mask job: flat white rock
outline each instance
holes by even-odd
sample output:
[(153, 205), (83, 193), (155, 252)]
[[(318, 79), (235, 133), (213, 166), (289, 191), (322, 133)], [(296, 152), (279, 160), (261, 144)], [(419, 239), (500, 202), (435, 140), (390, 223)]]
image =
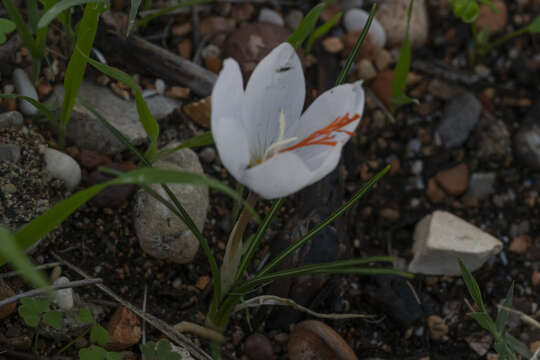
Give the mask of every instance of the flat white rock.
[(67, 189), (71, 191), (81, 182), (81, 169), (78, 163), (68, 155), (55, 149), (47, 148), (44, 152), (44, 157), (46, 164), (46, 170), (54, 177), (64, 181)]
[(470, 271), (476, 270), (482, 266), (486, 260), (500, 251), (503, 246), (502, 242), (473, 225), (450, 213), (442, 211), (436, 211), (421, 220), (416, 226), (414, 234), (414, 242), (413, 249), (414, 257), (409, 266), (409, 272), (436, 275), (457, 275), (461, 274), (458, 262), (458, 258), (462, 260)]
[[(343, 22), (345, 27), (348, 32), (354, 32), (362, 30), (367, 21), (369, 17), (369, 13), (363, 10), (356, 8), (352, 8), (346, 12), (344, 18)], [(386, 41), (386, 31), (377, 19), (374, 17), (370, 27), (369, 32), (374, 38), (376, 43), (379, 48), (384, 48)]]
[(261, 22), (271, 23), (276, 25), (283, 26), (285, 25), (285, 22), (282, 16), (277, 12), (271, 9), (267, 8), (262, 8), (259, 14), (258, 21)]
[[(54, 302), (61, 310), (68, 311), (72, 309), (74, 305), (74, 301), (73, 292), (72, 288), (65, 288), (67, 289), (56, 290), (55, 293)], [(66, 277), (60, 277), (54, 281), (53, 285), (61, 285), (69, 283), (70, 280)]]
[[(36, 90), (30, 79), (25, 71), (21, 69), (15, 69), (13, 73), (13, 82), (18, 94), (26, 96), (35, 100), (39, 101), (38, 95)], [(24, 115), (31, 116), (35, 115), (39, 111), (36, 107), (25, 100), (20, 100), (20, 110)]]

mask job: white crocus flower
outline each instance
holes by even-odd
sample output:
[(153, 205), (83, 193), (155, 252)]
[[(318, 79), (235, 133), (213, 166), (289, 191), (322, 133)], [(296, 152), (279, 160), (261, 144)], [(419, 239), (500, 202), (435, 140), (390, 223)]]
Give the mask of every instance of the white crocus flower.
[(245, 90), (239, 65), (234, 59), (227, 59), (212, 92), (212, 105), (211, 124), (213, 136), (222, 162), (229, 172), (240, 182), (264, 198), (269, 199), (287, 196), (323, 178), (337, 166), (343, 146), (352, 135), (359, 122), (364, 106), (364, 92), (360, 83), (340, 85), (322, 94), (301, 114), (305, 99), (305, 83), (303, 71), (299, 58), (291, 45), (285, 42), (272, 50), (255, 68)]

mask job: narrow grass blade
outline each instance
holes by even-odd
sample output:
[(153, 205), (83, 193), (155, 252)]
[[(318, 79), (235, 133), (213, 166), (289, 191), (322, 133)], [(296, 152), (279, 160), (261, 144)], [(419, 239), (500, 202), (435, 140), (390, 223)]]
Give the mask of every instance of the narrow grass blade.
[(482, 327), (488, 331), (496, 338), (498, 337), (498, 333), (496, 329), (496, 326), (494, 322), (487, 312), (474, 312), (467, 314), (470, 316)]
[[(105, 7), (101, 2), (98, 3), (90, 3), (85, 6), (83, 17), (78, 26), (76, 47), (79, 51), (74, 51), (69, 61), (66, 71), (64, 82), (65, 94), (60, 116), (62, 129), (64, 130), (71, 116), (72, 110), (76, 100), (85, 72), (87, 64), (86, 60), (92, 48), (94, 41), (98, 25), (100, 13), (104, 11)], [(54, 14), (60, 14), (60, 11)], [(66, 9), (62, 7), (62, 11)]]
[(29, 50), (33, 58), (34, 57), (40, 58), (42, 54), (38, 54), (36, 50), (35, 42), (29, 27), (25, 22), (15, 5), (13, 0), (1, 0), (10, 18), (15, 24), (19, 35), (23, 43)]
[(21, 248), (12, 234), (7, 229), (0, 227), (0, 251), (0, 264), (10, 262), (16, 270), (20, 271), (27, 280), (36, 287), (45, 287), (49, 285), (42, 273), (35, 269), (35, 268), (30, 260)]
[(93, 3), (103, 3), (104, 0), (64, 0), (57, 3), (44, 13), (40, 19), (37, 25), (39, 29), (47, 27), (53, 20), (63, 12), (68, 9), (75, 6), (84, 4)]
[(326, 6), (326, 3), (321, 3), (312, 8), (306, 15), (295, 31), (290, 36), (287, 40), (295, 49), (298, 49), (307, 38), (308, 38), (315, 28), (322, 12)]
[(345, 64), (338, 77), (336, 81), (336, 86), (343, 84), (357, 55), (364, 41), (367, 36), (373, 19), (376, 11), (376, 3), (374, 3), (371, 8), (369, 16), (363, 29), (351, 52), (346, 60)]
[(311, 230), (295, 243), (290, 246), (284, 251), (281, 253), (262, 269), (257, 276), (258, 277), (265, 275), (274, 268), (297, 249), (301, 247), (310, 239), (339, 217), (349, 209), (370, 190), (372, 186), (376, 184), (389, 170), (391, 166), (386, 166), (385, 168), (372, 178), (348, 201), (316, 227)]
[(504, 301), (502, 305), (502, 308), (499, 309), (496, 319), (496, 328), (499, 333), (502, 333), (505, 327), (510, 313), (506, 310), (503, 308), (508, 308), (512, 307), (512, 301), (514, 293), (514, 283), (513, 281), (510, 288), (508, 291)]
[(477, 282), (473, 275), (470, 273), (464, 264), (461, 259), (458, 259), (459, 265), (462, 273), (463, 279), (467, 287), (469, 293), (473, 300), (479, 308), (481, 312), (486, 312), (485, 306), (483, 302), (481, 291)]
[(306, 52), (310, 53), (314, 44), (318, 39), (326, 34), (338, 23), (342, 16), (342, 13), (337, 13), (339, 14), (334, 15), (331, 19), (322, 25), (317, 28), (310, 36), (307, 43), (306, 48)]
[(126, 36), (129, 36), (133, 27), (135, 23), (136, 15), (137, 17), (138, 10), (141, 4), (142, 0), (131, 0), (128, 22), (128, 27)]
[(526, 359), (531, 359), (533, 355), (532, 353), (527, 346), (510, 334), (508, 333), (504, 333), (503, 338), (506, 344), (514, 351), (525, 358)]
[(28, 102), (34, 106), (42, 113), (46, 116), (49, 121), (55, 125), (57, 124), (57, 118), (56, 116), (46, 105), (39, 102), (32, 98), (26, 96), (15, 94), (0, 94), (0, 99), (4, 98), (5, 99), (17, 99), (24, 100)]
[(534, 19), (528, 26), (528, 32), (532, 34), (540, 33), (540, 16), (538, 16), (534, 18)]
[(201, 134), (193, 137), (185, 141), (179, 145), (171, 149), (167, 149), (159, 151), (156, 155), (153, 161), (156, 161), (160, 159), (168, 156), (175, 152), (180, 150), (184, 148), (190, 148), (206, 146), (214, 144), (213, 136), (211, 132), (205, 132)]
[(37, 23), (39, 19), (39, 14), (38, 5), (36, 0), (26, 0), (25, 2), (28, 21), (33, 33), (37, 33)]
[(105, 74), (123, 83), (131, 88), (136, 93), (136, 105), (140, 120), (150, 141), (150, 144), (145, 156), (151, 163), (154, 159), (157, 152), (157, 141), (159, 134), (159, 126), (153, 115), (151, 113), (142, 95), (142, 93), (138, 85), (127, 73), (115, 68), (101, 63), (90, 58), (86, 54), (85, 59), (94, 67)]
[(179, 4), (167, 7), (145, 16), (135, 23), (133, 29), (135, 29), (142, 26), (146, 26), (149, 22), (156, 18), (167, 14), (179, 8), (192, 6), (209, 3), (216, 1), (214, 0), (188, 0)]

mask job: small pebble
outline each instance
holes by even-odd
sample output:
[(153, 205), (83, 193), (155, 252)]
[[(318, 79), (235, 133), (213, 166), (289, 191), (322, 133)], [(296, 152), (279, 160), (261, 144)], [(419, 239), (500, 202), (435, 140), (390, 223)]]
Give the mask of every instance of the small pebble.
[[(54, 301), (61, 310), (67, 311), (72, 310), (74, 303), (73, 293), (73, 289), (67, 288), (68, 289), (55, 290), (55, 296)], [(61, 285), (69, 283), (71, 281), (66, 277), (61, 277), (55, 280), (53, 285)]]
[(271, 9), (267, 8), (262, 8), (259, 14), (258, 21), (260, 22), (264, 22), (273, 24), (281, 26), (284, 26), (285, 24), (283, 17), (277, 12)]
[[(39, 101), (38, 95), (36, 90), (28, 76), (24, 70), (20, 69), (15, 69), (13, 73), (13, 81), (18, 94), (26, 96), (35, 100)], [(28, 116), (32, 116), (38, 113), (38, 109), (28, 102), (24, 100), (20, 100), (20, 109), (23, 114)]]

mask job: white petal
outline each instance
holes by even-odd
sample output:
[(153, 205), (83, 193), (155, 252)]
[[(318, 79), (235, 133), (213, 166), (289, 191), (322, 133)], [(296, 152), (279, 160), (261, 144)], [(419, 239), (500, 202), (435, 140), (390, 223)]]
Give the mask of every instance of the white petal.
[(312, 177), (309, 184), (317, 182), (334, 170), (338, 164), (340, 159), (342, 148), (344, 144), (340, 144), (333, 147), (327, 147), (326, 151), (320, 152), (319, 156), (313, 157), (307, 161), (307, 164), (310, 169), (313, 169), (312, 173)]
[(292, 152), (287, 152), (275, 156), (261, 164), (247, 170), (244, 177), (240, 182), (244, 184), (262, 197), (268, 199), (272, 199), (286, 196), (298, 191), (311, 183), (313, 175), (299, 157)]
[(241, 105), (244, 99), (243, 80), (239, 65), (234, 59), (227, 59), (224, 61), (223, 68), (218, 77), (212, 92), (211, 101), (211, 114), (212, 118), (230, 117), (240, 119)]
[(226, 117), (212, 117), (212, 134), (221, 160), (226, 169), (238, 180), (240, 181), (249, 165), (250, 158), (248, 144), (246, 134), (242, 124), (238, 118)]
[(245, 91), (245, 99), (242, 109), (242, 121), (249, 137), (251, 153), (262, 155), (268, 146), (276, 140), (279, 134), (279, 121), (281, 109), (283, 110), (288, 128), (299, 119), (305, 99), (305, 81), (301, 63), (293, 47), (289, 43), (284, 43), (272, 50), (257, 66), (252, 74)]
[[(301, 140), (318, 130), (323, 128), (333, 122), (337, 117), (344, 116), (347, 112), (351, 117), (357, 114), (362, 116), (365, 98), (364, 91), (359, 81), (353, 84), (346, 84), (338, 86), (325, 92), (316, 99), (303, 114), (300, 119), (290, 131), (285, 136), (287, 137), (296, 136)], [(359, 119), (343, 128), (345, 130), (353, 132), (359, 123)], [(348, 135), (342, 133), (338, 133), (338, 139), (342, 140), (346, 140)]]

